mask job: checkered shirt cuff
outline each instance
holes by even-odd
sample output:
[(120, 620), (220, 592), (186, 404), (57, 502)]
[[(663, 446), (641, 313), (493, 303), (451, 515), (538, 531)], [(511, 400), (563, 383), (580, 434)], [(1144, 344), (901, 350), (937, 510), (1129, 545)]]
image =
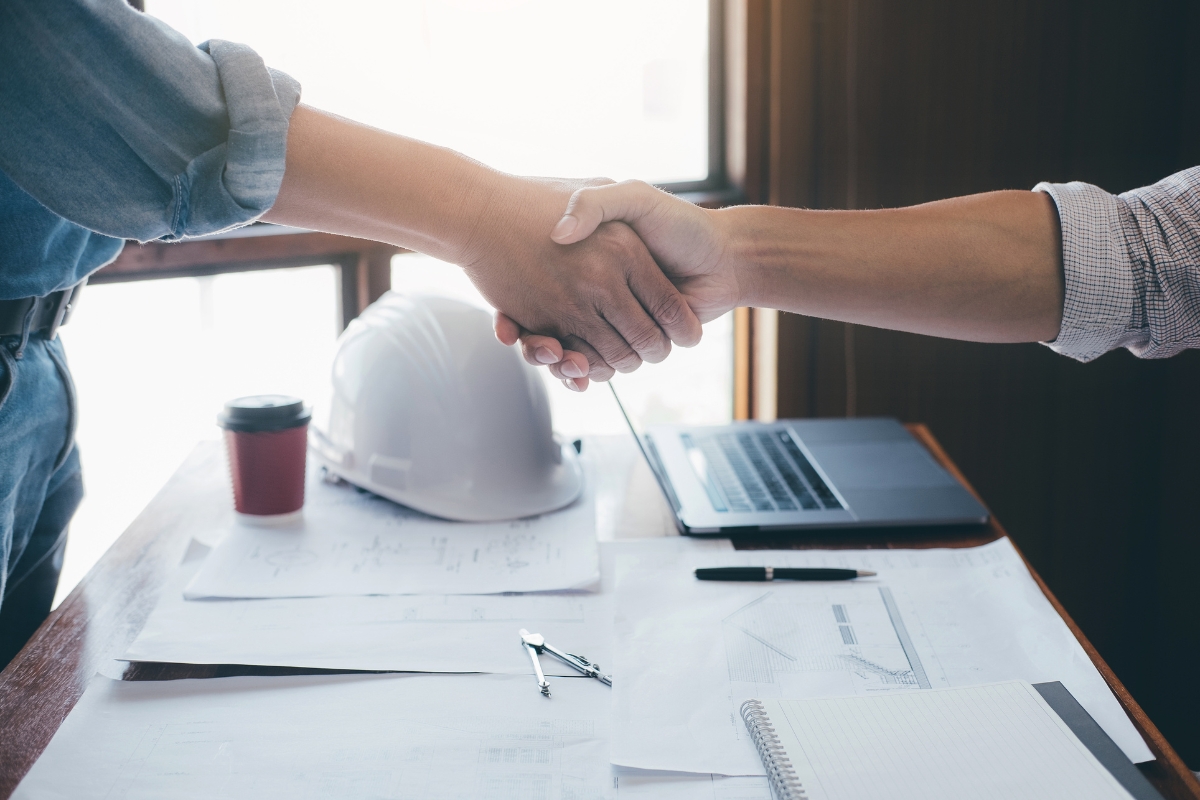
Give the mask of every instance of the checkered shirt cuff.
[(1065, 290), (1062, 325), (1056, 340), (1044, 343), (1059, 353), (1086, 363), (1117, 347), (1138, 345), (1147, 336), (1144, 328), (1133, 326), (1137, 294), (1133, 266), (1123, 233), (1121, 200), (1097, 187), (1079, 182), (1053, 184), (1042, 182), (1033, 189), (1049, 194), (1057, 206), (1061, 227)]

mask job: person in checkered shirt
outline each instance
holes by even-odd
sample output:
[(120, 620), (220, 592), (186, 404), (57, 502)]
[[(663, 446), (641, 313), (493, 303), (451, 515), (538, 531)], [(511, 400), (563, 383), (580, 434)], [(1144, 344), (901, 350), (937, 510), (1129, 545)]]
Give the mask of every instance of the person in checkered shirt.
[[(1167, 357), (1200, 344), (1200, 167), (1194, 167), (1149, 186), (1117, 195), (1085, 183), (1039, 184), (1031, 191), (1002, 191), (949, 199), (901, 209), (829, 211), (750, 206), (713, 210), (699, 208), (636, 180), (576, 191), (551, 237), (562, 245), (584, 240), (602, 221), (623, 220), (633, 227), (703, 322), (738, 306), (766, 307), (860, 324), (982, 342), (1043, 342), (1060, 353), (1085, 362), (1121, 346), (1141, 357)], [(497, 335), (509, 345), (520, 339), (527, 359), (536, 365), (559, 359), (550, 369), (574, 390), (585, 389), (589, 379), (571, 379), (560, 373), (567, 362), (587, 370), (587, 358), (497, 315)]]

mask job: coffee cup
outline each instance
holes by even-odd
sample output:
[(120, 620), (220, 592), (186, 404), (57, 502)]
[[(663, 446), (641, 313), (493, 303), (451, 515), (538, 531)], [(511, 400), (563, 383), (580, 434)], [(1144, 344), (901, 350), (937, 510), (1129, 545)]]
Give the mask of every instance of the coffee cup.
[(246, 521), (264, 523), (289, 520), (300, 514), (304, 501), (307, 431), (312, 412), (300, 399), (283, 395), (256, 395), (230, 400), (218, 418), (218, 424), (223, 428), (236, 510)]

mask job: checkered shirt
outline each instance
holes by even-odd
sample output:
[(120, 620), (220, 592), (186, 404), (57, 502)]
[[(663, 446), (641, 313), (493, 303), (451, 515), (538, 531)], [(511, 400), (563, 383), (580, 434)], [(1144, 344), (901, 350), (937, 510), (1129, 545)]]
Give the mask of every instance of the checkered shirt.
[(1200, 167), (1193, 167), (1151, 185), (1115, 196), (1086, 183), (1039, 184), (1033, 189), (1051, 195), (1060, 216), (1065, 280), (1065, 299), (1061, 329), (1056, 340), (1046, 343), (1057, 352), (1087, 362), (1116, 347), (1125, 347), (1141, 358), (1169, 357), (1185, 349), (1200, 347)]

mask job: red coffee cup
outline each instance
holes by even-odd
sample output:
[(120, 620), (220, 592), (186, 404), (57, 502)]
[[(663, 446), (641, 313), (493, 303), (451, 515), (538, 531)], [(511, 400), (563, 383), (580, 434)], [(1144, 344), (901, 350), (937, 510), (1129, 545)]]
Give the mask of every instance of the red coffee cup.
[(260, 395), (239, 398), (229, 401), (218, 418), (218, 424), (223, 427), (237, 513), (259, 517), (268, 517), (293, 514), (301, 509), (304, 502), (307, 432), (312, 411), (299, 399), (282, 395)]

